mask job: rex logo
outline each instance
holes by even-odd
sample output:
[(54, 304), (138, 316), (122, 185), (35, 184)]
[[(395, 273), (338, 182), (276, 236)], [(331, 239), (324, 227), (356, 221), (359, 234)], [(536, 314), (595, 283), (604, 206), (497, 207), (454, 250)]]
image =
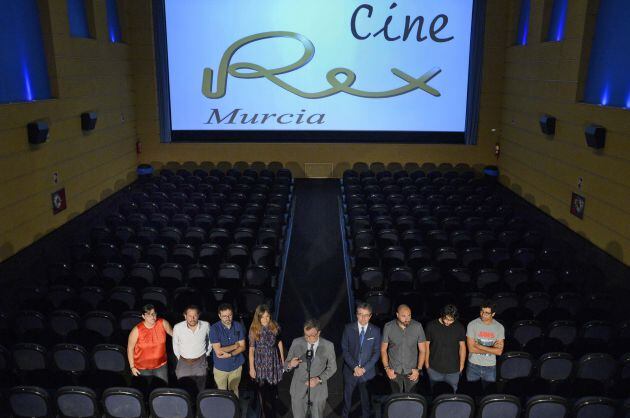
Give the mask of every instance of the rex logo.
[[(357, 77), (353, 71), (347, 68), (340, 67), (329, 70), (326, 75), (326, 79), (331, 87), (319, 92), (305, 92), (289, 84), (278, 77), (279, 75), (295, 71), (309, 63), (315, 54), (315, 47), (309, 39), (299, 33), (284, 31), (271, 31), (247, 36), (235, 42), (227, 48), (222, 57), (217, 74), (216, 90), (213, 91), (213, 79), (214, 71), (210, 68), (205, 68), (203, 73), (202, 92), (205, 97), (212, 99), (222, 98), (226, 95), (228, 74), (235, 78), (248, 79), (265, 78), (283, 89), (300, 97), (308, 99), (316, 99), (325, 98), (343, 92), (355, 96), (365, 98), (386, 98), (402, 95), (415, 90), (421, 90), (438, 98), (442, 94), (436, 89), (427, 84), (442, 71), (438, 68), (433, 68), (417, 78), (406, 73), (397, 68), (391, 68), (392, 73), (406, 83), (400, 87), (384, 91), (365, 91), (353, 87)], [(251, 43), (270, 38), (287, 38), (294, 39), (302, 43), (304, 52), (301, 58), (293, 64), (273, 69), (268, 69), (254, 63), (245, 62), (231, 63), (232, 56), (242, 47)], [(338, 78), (339, 75), (344, 75), (345, 79), (341, 82)]]

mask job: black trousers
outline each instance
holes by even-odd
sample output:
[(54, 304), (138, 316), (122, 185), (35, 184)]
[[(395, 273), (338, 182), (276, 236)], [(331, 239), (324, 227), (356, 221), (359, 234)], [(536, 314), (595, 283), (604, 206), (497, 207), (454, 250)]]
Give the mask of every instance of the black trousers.
[(273, 385), (267, 382), (257, 382), (257, 393), (259, 404), (261, 405), (262, 413), (262, 418), (274, 418), (278, 416), (278, 389), (277, 385)]
[(371, 403), (370, 394), (368, 388), (368, 381), (362, 382), (357, 378), (352, 375), (348, 376), (348, 374), (344, 373), (344, 400), (342, 412), (342, 417), (346, 418), (349, 416), (352, 405), (352, 401), (353, 393), (357, 387), (359, 391), (363, 418), (369, 418), (371, 410)]

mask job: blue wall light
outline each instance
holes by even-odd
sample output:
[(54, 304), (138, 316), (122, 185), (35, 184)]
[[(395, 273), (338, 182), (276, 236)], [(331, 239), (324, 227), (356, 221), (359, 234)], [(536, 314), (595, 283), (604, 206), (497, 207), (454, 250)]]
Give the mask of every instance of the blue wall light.
[(608, 84), (606, 84), (603, 89), (600, 103), (601, 105), (606, 106), (609, 104), (610, 98), (610, 85)]
[(547, 36), (547, 41), (561, 41), (564, 37), (564, 33), (566, 22), (568, 4), (568, 0), (554, 0), (553, 4), (549, 29)]
[(118, 9), (117, 0), (107, 0), (106, 4), (107, 16), (108, 29), (110, 42), (115, 43), (122, 42), (121, 30), (120, 25)]
[(0, 0), (0, 63), (0, 103), (23, 102), (51, 98), (51, 92), (38, 7), (37, 0)]
[(70, 35), (73, 37), (78, 37), (89, 38), (90, 36), (85, 5), (85, 0), (67, 0), (67, 8), (70, 30)]
[(606, 106), (621, 107), (628, 107), (630, 86), (630, 53), (630, 32), (627, 27), (630, 20), (630, 10), (627, 0), (608, 0), (600, 2), (597, 18), (595, 35), (592, 46), (585, 92), (585, 102)]
[(526, 45), (527, 43), (528, 30), (530, 14), (530, 0), (521, 0), (520, 12), (517, 31), (516, 45)]

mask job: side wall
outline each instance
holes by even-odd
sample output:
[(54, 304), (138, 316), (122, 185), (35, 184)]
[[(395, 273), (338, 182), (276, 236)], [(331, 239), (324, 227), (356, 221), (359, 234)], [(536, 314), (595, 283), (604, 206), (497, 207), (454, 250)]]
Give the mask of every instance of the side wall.
[[(507, 48), (501, 130), (501, 155), (499, 163), (502, 183), (536, 206), (627, 265), (630, 259), (630, 154), (630, 111), (581, 103), (581, 93), (587, 72), (589, 54), (596, 19), (597, 1), (577, 0), (569, 1), (565, 38), (560, 42), (541, 42), (545, 34), (543, 16), (548, 13), (551, 2), (547, 0), (532, 0), (528, 46), (511, 46)], [(589, 123), (601, 124), (607, 128), (606, 146), (603, 150), (595, 151), (585, 145), (584, 128)], [(552, 137), (543, 136), (538, 125), (539, 118), (544, 112), (557, 117), (556, 134)], [(585, 215), (582, 221), (569, 213), (572, 191), (586, 197)], [(509, 21), (515, 22), (519, 1), (512, 1)], [(506, 31), (508, 45), (513, 40), (514, 30)]]
[(130, 9), (130, 20), (132, 28), (133, 67), (135, 78), (138, 134), (143, 146), (142, 161), (158, 167), (171, 161), (184, 162), (229, 162), (242, 161), (249, 162), (260, 161), (264, 162), (277, 161), (292, 169), (297, 176), (303, 176), (305, 163), (331, 163), (334, 168), (333, 175), (338, 176), (355, 162), (434, 162), (467, 163), (473, 165), (492, 164), (495, 160), (493, 153), (498, 134), (503, 83), (502, 79), (505, 48), (503, 40), (507, 11), (504, 0), (488, 0), (484, 46), (483, 81), (482, 87), (478, 145), (469, 147), (457, 145), (395, 145), (377, 144), (368, 146), (360, 144), (307, 144), (303, 143), (287, 144), (252, 143), (240, 144), (164, 144), (159, 142), (158, 112), (152, 21), (146, 17), (151, 15), (151, 2), (147, 0), (135, 0)]
[[(0, 207), (0, 261), (4, 260), (135, 180), (136, 153), (135, 149), (136, 133), (129, 44), (110, 44), (107, 28), (105, 0), (88, 0), (88, 15), (93, 14), (95, 39), (71, 38), (70, 34), (65, 0), (41, 0), (39, 6), (48, 58), (48, 65), (55, 98), (42, 101), (0, 105)], [(49, 142), (36, 147), (28, 146), (26, 123), (39, 119), (47, 120), (50, 127)], [(65, 187), (68, 208), (57, 215), (52, 214), (51, 192)], [(97, 111), (98, 119), (95, 130), (86, 134), (81, 131), (80, 114), (86, 111)], [(120, 17), (124, 39), (129, 40), (125, 35), (126, 7), (121, 0)], [(54, 172), (59, 176), (56, 184), (53, 179)]]

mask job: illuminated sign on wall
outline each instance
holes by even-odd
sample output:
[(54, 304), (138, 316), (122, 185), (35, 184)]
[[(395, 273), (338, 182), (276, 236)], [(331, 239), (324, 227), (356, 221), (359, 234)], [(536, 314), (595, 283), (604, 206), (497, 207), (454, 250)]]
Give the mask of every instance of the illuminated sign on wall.
[(423, 132), (463, 135), (466, 130), (469, 90), (473, 0), (400, 0), (395, 2), (340, 0), (301, 1), (297, 0), (165, 0), (164, 6), (168, 71), (168, 99), (171, 130), (175, 139), (184, 139), (193, 133), (229, 131), (242, 132), (250, 131)]

